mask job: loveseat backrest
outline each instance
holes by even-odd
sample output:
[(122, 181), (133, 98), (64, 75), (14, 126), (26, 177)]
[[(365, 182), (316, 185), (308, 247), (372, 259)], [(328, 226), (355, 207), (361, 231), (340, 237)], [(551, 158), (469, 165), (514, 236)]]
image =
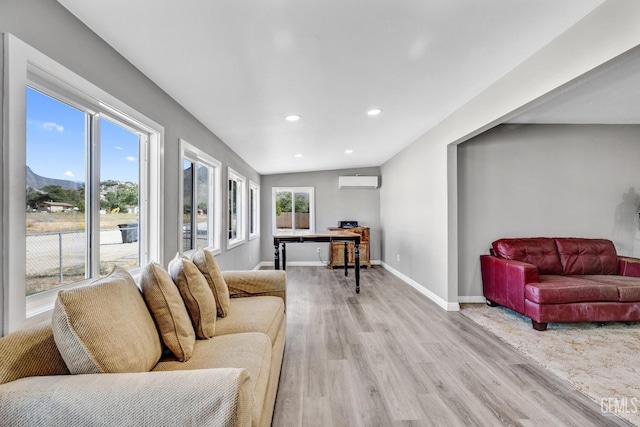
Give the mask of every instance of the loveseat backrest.
[(496, 256), (507, 259), (526, 262), (537, 266), (539, 274), (572, 275), (593, 275), (618, 274), (619, 265), (617, 253), (615, 247), (611, 241), (606, 239), (566, 238), (555, 238), (538, 237), (534, 238), (510, 238), (496, 240), (491, 246)]
[(563, 275), (563, 270), (555, 240), (552, 238), (544, 238), (512, 238), (500, 239), (492, 243), (493, 249), (497, 256), (502, 258), (530, 263), (538, 267), (539, 274), (552, 274)]
[(618, 274), (619, 265), (617, 253), (614, 245), (610, 240), (602, 239), (566, 238), (557, 238), (555, 239), (563, 269), (564, 274), (569, 275), (599, 275)]
[(0, 339), (0, 384), (2, 384), (25, 377), (69, 374), (69, 371), (55, 343), (50, 321), (46, 321), (37, 325), (14, 332)]

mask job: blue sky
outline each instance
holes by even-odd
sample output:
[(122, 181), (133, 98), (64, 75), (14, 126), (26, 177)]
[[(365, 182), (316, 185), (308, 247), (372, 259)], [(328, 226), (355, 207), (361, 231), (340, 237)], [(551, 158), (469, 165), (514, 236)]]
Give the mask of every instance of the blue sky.
[[(27, 88), (27, 164), (33, 172), (44, 177), (69, 180), (79, 182), (85, 182), (85, 113), (30, 88)], [(100, 119), (101, 166), (101, 181), (109, 179), (124, 181), (138, 182), (138, 139), (137, 135), (105, 119)]]

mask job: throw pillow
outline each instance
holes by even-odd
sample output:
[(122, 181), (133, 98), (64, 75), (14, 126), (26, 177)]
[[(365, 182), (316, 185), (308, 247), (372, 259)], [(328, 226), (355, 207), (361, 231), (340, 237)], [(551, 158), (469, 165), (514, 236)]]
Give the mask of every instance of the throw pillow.
[(110, 274), (88, 286), (69, 290), (59, 290), (55, 303), (52, 318), (52, 329), (55, 342), (71, 374), (149, 372), (160, 359), (162, 349), (157, 330), (143, 298), (131, 275), (124, 269), (116, 266)]
[(185, 305), (175, 284), (167, 272), (158, 264), (151, 262), (140, 271), (140, 283), (146, 303), (156, 322), (163, 342), (175, 356), (179, 360), (184, 362), (190, 359), (195, 343), (195, 333)]
[(228, 287), (211, 252), (203, 249), (200, 249), (193, 254), (191, 259), (205, 277), (213, 293), (215, 298), (218, 316), (222, 317), (226, 317), (228, 313), (230, 303), (230, 299)]
[(195, 264), (189, 260), (178, 255), (169, 263), (168, 270), (171, 277), (177, 286), (191, 318), (195, 331), (197, 337), (203, 339), (213, 338), (215, 332), (216, 310), (216, 303), (212, 291), (203, 275)]

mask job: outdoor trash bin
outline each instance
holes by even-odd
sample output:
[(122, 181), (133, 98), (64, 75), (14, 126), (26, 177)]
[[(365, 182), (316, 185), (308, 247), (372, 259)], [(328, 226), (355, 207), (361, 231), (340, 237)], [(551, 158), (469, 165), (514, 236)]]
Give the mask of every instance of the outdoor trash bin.
[(138, 241), (138, 223), (129, 223), (125, 224), (117, 224), (120, 229), (122, 237), (122, 243), (130, 243)]

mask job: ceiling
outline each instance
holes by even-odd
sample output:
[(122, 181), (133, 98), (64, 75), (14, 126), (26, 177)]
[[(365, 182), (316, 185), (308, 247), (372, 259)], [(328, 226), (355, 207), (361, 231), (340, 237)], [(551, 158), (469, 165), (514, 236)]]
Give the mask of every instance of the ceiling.
[[(57, 0), (186, 109), (261, 174), (379, 166), (600, 5), (605, 0), (401, 0), (281, 0), (259, 1), (237, 0), (193, 0), (180, 2), (164, 0), (111, 0), (103, 3), (83, 0)], [(549, 102), (549, 108), (533, 111), (511, 121), (524, 122), (582, 120), (569, 115), (567, 105), (559, 97)], [(302, 119), (291, 123), (284, 118), (290, 114), (300, 114)], [(369, 117), (367, 110), (381, 108), (383, 113)], [(640, 123), (637, 116), (625, 119)], [(588, 92), (590, 81), (582, 87)], [(578, 107), (586, 104), (578, 98)]]

